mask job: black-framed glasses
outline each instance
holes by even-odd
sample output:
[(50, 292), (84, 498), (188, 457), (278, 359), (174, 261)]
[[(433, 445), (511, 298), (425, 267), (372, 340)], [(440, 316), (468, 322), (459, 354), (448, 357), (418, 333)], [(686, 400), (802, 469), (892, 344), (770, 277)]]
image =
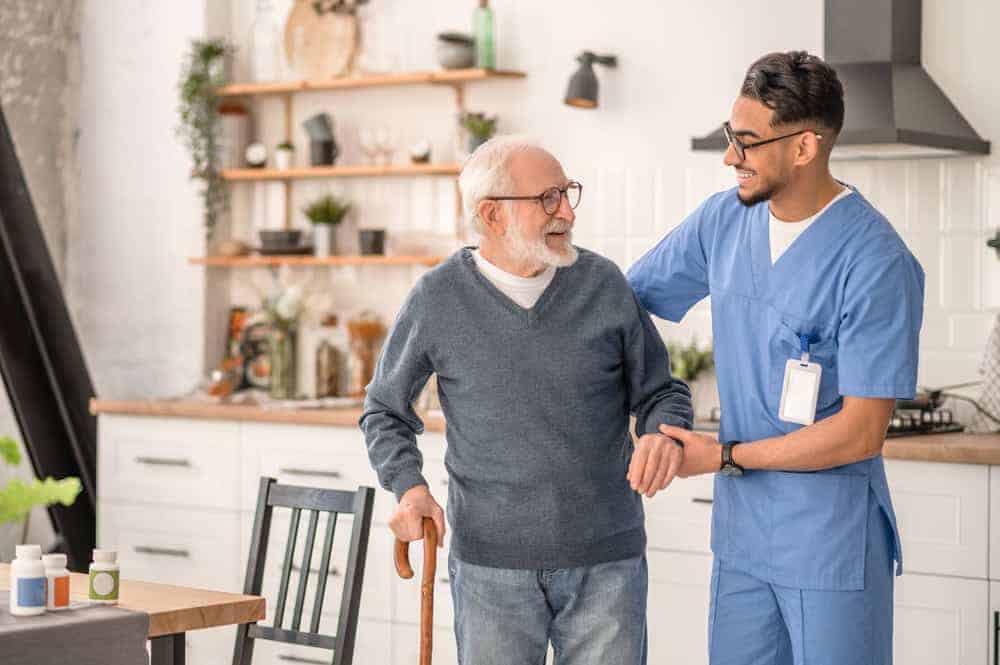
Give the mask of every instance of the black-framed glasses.
[(723, 125), (723, 129), (725, 137), (730, 145), (734, 148), (738, 158), (741, 162), (745, 160), (745, 151), (748, 149), (761, 146), (808, 132), (813, 132), (819, 140), (823, 136), (812, 129), (805, 129), (780, 136), (751, 143), (744, 143), (736, 134), (727, 120)]
[(488, 196), (483, 198), (487, 200), (499, 201), (508, 200), (534, 200), (539, 202), (546, 214), (553, 215), (557, 212), (564, 195), (572, 210), (576, 209), (582, 199), (582, 185), (575, 181), (570, 181), (563, 187), (552, 187), (537, 195), (531, 196)]

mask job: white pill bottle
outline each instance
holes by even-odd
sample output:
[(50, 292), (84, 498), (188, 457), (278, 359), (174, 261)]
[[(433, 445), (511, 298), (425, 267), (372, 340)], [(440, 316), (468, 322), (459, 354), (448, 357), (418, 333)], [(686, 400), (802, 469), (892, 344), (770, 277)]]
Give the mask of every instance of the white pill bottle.
[(44, 567), (41, 558), (41, 547), (37, 545), (16, 545), (16, 556), (10, 567), (10, 614), (17, 616), (29, 616), (40, 615), (45, 612), (46, 598), (46, 579)]

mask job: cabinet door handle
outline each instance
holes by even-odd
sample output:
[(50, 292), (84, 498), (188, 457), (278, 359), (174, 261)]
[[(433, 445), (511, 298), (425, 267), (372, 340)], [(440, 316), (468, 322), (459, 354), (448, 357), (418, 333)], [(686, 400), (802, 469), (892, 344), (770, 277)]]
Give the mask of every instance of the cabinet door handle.
[(283, 654), (279, 654), (278, 659), (282, 661), (297, 663), (321, 665), (327, 665), (328, 661), (324, 660), (308, 658), (293, 655)]
[[(340, 573), (339, 569), (335, 567), (331, 567), (327, 575), (329, 577), (339, 577)], [(293, 572), (299, 573), (302, 570), (300, 566), (294, 563), (291, 568)], [(310, 568), (309, 571), (310, 574), (317, 574), (319, 573), (318, 569)]]
[(153, 466), (191, 467), (192, 465), (190, 460), (181, 458), (164, 458), (140, 456), (135, 458), (135, 462), (141, 464)]
[(282, 468), (278, 471), (283, 474), (295, 476), (303, 476), (320, 477), (338, 479), (342, 477), (342, 475), (339, 471), (329, 470), (319, 470), (296, 468)]
[(444, 576), (443, 576), (438, 579), (438, 582), (444, 585), (450, 585), (450, 577)]
[(702, 504), (713, 504), (713, 499), (709, 498), (697, 497), (693, 497), (692, 500), (693, 503)]
[(136, 553), (143, 554), (181, 558), (190, 558), (190, 552), (185, 549), (166, 548), (149, 546), (134, 546), (133, 549)]
[(993, 616), (993, 629), (994, 633), (993, 638), (993, 665), (1000, 665), (1000, 645), (998, 645), (998, 641), (1000, 641), (1000, 611), (994, 611)]

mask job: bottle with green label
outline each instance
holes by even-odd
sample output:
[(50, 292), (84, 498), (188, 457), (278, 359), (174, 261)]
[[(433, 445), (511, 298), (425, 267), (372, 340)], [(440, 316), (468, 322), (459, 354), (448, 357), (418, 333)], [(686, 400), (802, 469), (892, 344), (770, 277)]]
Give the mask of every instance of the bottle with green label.
[(119, 596), (119, 567), (116, 561), (117, 555), (115, 550), (94, 549), (93, 554), (94, 561), (90, 564), (89, 575), (89, 600), (104, 604), (117, 604)]
[(489, 0), (480, 0), (480, 6), (476, 9), (474, 19), (474, 30), (476, 45), (476, 64), (477, 68), (496, 69), (494, 30), (494, 14), (488, 4)]

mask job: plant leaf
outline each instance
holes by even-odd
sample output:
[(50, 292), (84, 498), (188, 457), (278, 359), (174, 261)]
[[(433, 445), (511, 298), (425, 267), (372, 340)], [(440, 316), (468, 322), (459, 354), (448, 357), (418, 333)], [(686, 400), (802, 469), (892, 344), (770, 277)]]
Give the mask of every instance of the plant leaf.
[(42, 481), (36, 480), (26, 483), (19, 479), (12, 479), (0, 492), (0, 524), (23, 520), (34, 507), (47, 506), (59, 503), (65, 506), (72, 505), (81, 491), (82, 486), (78, 478), (70, 477), (60, 480), (49, 477)]
[(0, 458), (7, 464), (11, 466), (18, 466), (21, 461), (21, 455), (19, 447), (16, 441), (9, 437), (0, 437)]

